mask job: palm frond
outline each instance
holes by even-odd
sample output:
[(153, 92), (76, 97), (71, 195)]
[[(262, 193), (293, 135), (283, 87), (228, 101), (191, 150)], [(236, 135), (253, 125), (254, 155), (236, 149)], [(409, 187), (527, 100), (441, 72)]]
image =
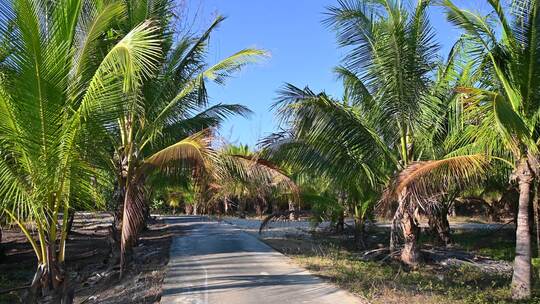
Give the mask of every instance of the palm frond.
[(159, 168), (163, 172), (178, 167), (184, 167), (187, 165), (192, 165), (199, 166), (203, 168), (208, 165), (210, 160), (214, 157), (214, 153), (210, 147), (211, 139), (208, 134), (208, 130), (204, 130), (186, 138), (157, 152), (145, 159), (143, 169)]
[(399, 172), (385, 191), (383, 196), (380, 201), (382, 210), (388, 210), (391, 206), (393, 202), (402, 201), (409, 201), (415, 203), (423, 209), (427, 209), (429, 204), (437, 204), (440, 197), (452, 189), (463, 189), (467, 187), (472, 187), (484, 178), (491, 162), (491, 157), (481, 154), (469, 155), (456, 156), (438, 160), (422, 161), (413, 163), (403, 170)]

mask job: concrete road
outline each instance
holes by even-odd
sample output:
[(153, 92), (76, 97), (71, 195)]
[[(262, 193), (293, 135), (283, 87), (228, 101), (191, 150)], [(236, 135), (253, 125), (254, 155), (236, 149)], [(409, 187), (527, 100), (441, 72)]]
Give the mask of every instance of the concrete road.
[(168, 304), (174, 303), (191, 304), (274, 304), (297, 303), (330, 304), (344, 304), (363, 303), (362, 300), (312, 275), (305, 270), (293, 264), (290, 259), (272, 249), (254, 236), (239, 230), (230, 225), (214, 222), (202, 217), (186, 217), (168, 218), (172, 223), (185, 226), (185, 234), (174, 239), (171, 249), (171, 256), (168, 266), (168, 271), (163, 286), (163, 295), (161, 303)]

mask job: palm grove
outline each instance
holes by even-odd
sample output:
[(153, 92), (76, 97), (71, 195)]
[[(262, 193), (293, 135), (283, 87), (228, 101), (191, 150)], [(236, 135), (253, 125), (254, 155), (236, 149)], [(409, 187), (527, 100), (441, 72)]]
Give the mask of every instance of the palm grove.
[[(250, 114), (243, 105), (209, 104), (205, 85), (210, 81), (221, 84), (236, 71), (267, 56), (263, 50), (245, 49), (210, 65), (206, 59), (210, 35), (224, 19), (218, 16), (206, 31), (198, 34), (178, 32), (174, 1), (86, 0), (11, 0), (0, 3), (0, 202), (2, 220), (17, 224), (32, 245), (38, 264), (29, 297), (54, 294), (67, 303), (72, 295), (64, 265), (70, 216), (76, 211), (106, 208), (116, 212), (112, 233), (118, 242), (111, 262), (125, 269), (130, 264), (130, 253), (149, 216), (149, 198), (158, 190), (193, 197), (194, 205), (204, 212), (229, 211), (234, 204), (241, 212), (251, 203), (261, 212), (269, 201), (273, 213), (280, 211), (277, 202), (285, 202), (293, 214), (301, 203), (309, 203), (314, 213), (341, 223), (346, 214), (355, 219), (355, 243), (364, 247), (364, 223), (376, 213), (392, 217), (391, 251), (399, 251), (402, 262), (415, 266), (421, 262), (418, 216), (423, 214), (444, 245), (452, 242), (447, 217), (449, 205), (462, 194), (496, 184), (499, 190), (511, 185), (520, 190), (512, 293), (517, 300), (531, 297), (531, 233), (529, 207), (537, 195), (539, 101), (536, 97), (540, 80), (537, 70), (540, 22), (537, 0), (510, 1), (486, 0), (493, 12), (486, 17), (460, 8), (451, 1), (341, 0), (327, 10), (324, 23), (336, 33), (338, 44), (347, 52), (335, 73), (344, 85), (342, 99), (287, 84), (280, 90), (274, 108), (282, 124), (282, 131), (262, 140), (261, 149), (255, 153), (238, 147), (215, 148), (215, 130), (226, 117)], [(436, 29), (429, 24), (428, 11), (431, 5), (443, 6), (447, 19), (463, 33), (446, 58), (441, 58)]]
[[(363, 226), (367, 215), (373, 212), (390, 215), (392, 219), (390, 250), (401, 250), (401, 261), (416, 266), (421, 260), (418, 241), (420, 230), (417, 218), (422, 213), (429, 219), (429, 224), (443, 243), (449, 243), (448, 207), (459, 194), (503, 180), (498, 187), (502, 190), (509, 182), (519, 188), (519, 198), (512, 296), (517, 299), (529, 298), (531, 294), (531, 237), (529, 223), (529, 206), (536, 187), (538, 137), (536, 92), (538, 88), (537, 32), (540, 20), (537, 12), (540, 2), (486, 0), (493, 12), (486, 17), (460, 8), (451, 1), (342, 1), (327, 10), (325, 24), (336, 33), (339, 46), (347, 52), (340, 66), (334, 71), (343, 84), (343, 99), (338, 99), (288, 84), (280, 92), (275, 108), (283, 123), (283, 131), (265, 140), (266, 153), (277, 162), (282, 162), (301, 174), (322, 178), (339, 203), (354, 217), (358, 242), (362, 245)], [(431, 5), (442, 6), (449, 22), (461, 29), (462, 35), (445, 59), (440, 58), (436, 30), (429, 23), (428, 10)]]

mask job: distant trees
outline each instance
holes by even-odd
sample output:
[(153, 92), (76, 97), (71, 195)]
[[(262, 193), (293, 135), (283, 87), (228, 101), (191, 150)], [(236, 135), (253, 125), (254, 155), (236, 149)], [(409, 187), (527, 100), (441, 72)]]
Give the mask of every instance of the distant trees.
[(299, 197), (297, 185), (285, 170), (280, 169), (272, 163), (262, 158), (260, 152), (252, 152), (248, 146), (242, 145), (238, 146), (230, 144), (226, 144), (221, 147), (212, 149), (212, 156), (205, 165), (205, 174), (201, 176), (194, 176), (186, 175), (180, 180), (159, 180), (159, 184), (154, 185), (153, 189), (162, 189), (155, 193), (157, 197), (167, 199), (172, 196), (178, 197), (184, 205), (186, 214), (224, 214), (244, 216), (249, 212), (254, 210), (260, 216), (272, 209), (272, 213), (278, 211), (277, 203), (298, 203)]
[(212, 179), (207, 182), (213, 187), (207, 187), (207, 202), (217, 208), (222, 203), (223, 210), (228, 209), (235, 205), (235, 210), (240, 216), (244, 216), (250, 206), (255, 209), (260, 217), (270, 206), (273, 212), (277, 212), (276, 204), (281, 201), (294, 202), (298, 201), (298, 192), (296, 183), (291, 179), (286, 171), (270, 162), (259, 152), (252, 151), (246, 146), (236, 146), (228, 144), (219, 149), (213, 170), (214, 174), (209, 175)]

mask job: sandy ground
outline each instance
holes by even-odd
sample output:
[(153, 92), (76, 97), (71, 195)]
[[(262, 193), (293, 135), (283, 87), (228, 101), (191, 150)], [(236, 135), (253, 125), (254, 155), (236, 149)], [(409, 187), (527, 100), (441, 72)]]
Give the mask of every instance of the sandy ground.
[[(311, 222), (304, 220), (293, 221), (287, 220), (271, 221), (267, 229), (263, 230), (260, 236), (264, 238), (302, 237), (309, 237), (313, 231), (314, 232), (325, 230), (330, 227), (330, 222), (325, 222), (315, 225)], [(482, 223), (460, 222), (450, 222), (451, 229), (464, 230), (491, 230), (513, 228), (512, 224), (507, 225), (500, 223)], [(233, 217), (221, 217), (220, 220), (243, 229), (244, 231), (256, 234), (258, 234), (262, 220), (250, 218), (251, 219), (244, 219)], [(374, 225), (380, 228), (390, 228), (390, 222), (379, 222)], [(354, 225), (353, 219), (347, 219), (346, 224), (350, 226)], [(427, 227), (427, 224), (423, 223), (422, 222), (421, 227)]]
[[(139, 244), (134, 250), (134, 259), (123, 279), (118, 280), (118, 268), (111, 268), (107, 262), (110, 250), (107, 240), (108, 228), (112, 221), (112, 217), (107, 213), (76, 213), (73, 230), (67, 244), (67, 258), (66, 262), (72, 285), (75, 289), (75, 303), (159, 303), (161, 296), (161, 288), (165, 269), (169, 256), (169, 249), (172, 238), (181, 232), (173, 225), (169, 225), (158, 219), (148, 225), (148, 230), (142, 233)], [(21, 233), (16, 228), (4, 230), (3, 245), (5, 249), (5, 256), (0, 258), (0, 303), (12, 304), (21, 303), (19, 291), (1, 295), (2, 290), (28, 285), (31, 280), (37, 264), (31, 248)]]

